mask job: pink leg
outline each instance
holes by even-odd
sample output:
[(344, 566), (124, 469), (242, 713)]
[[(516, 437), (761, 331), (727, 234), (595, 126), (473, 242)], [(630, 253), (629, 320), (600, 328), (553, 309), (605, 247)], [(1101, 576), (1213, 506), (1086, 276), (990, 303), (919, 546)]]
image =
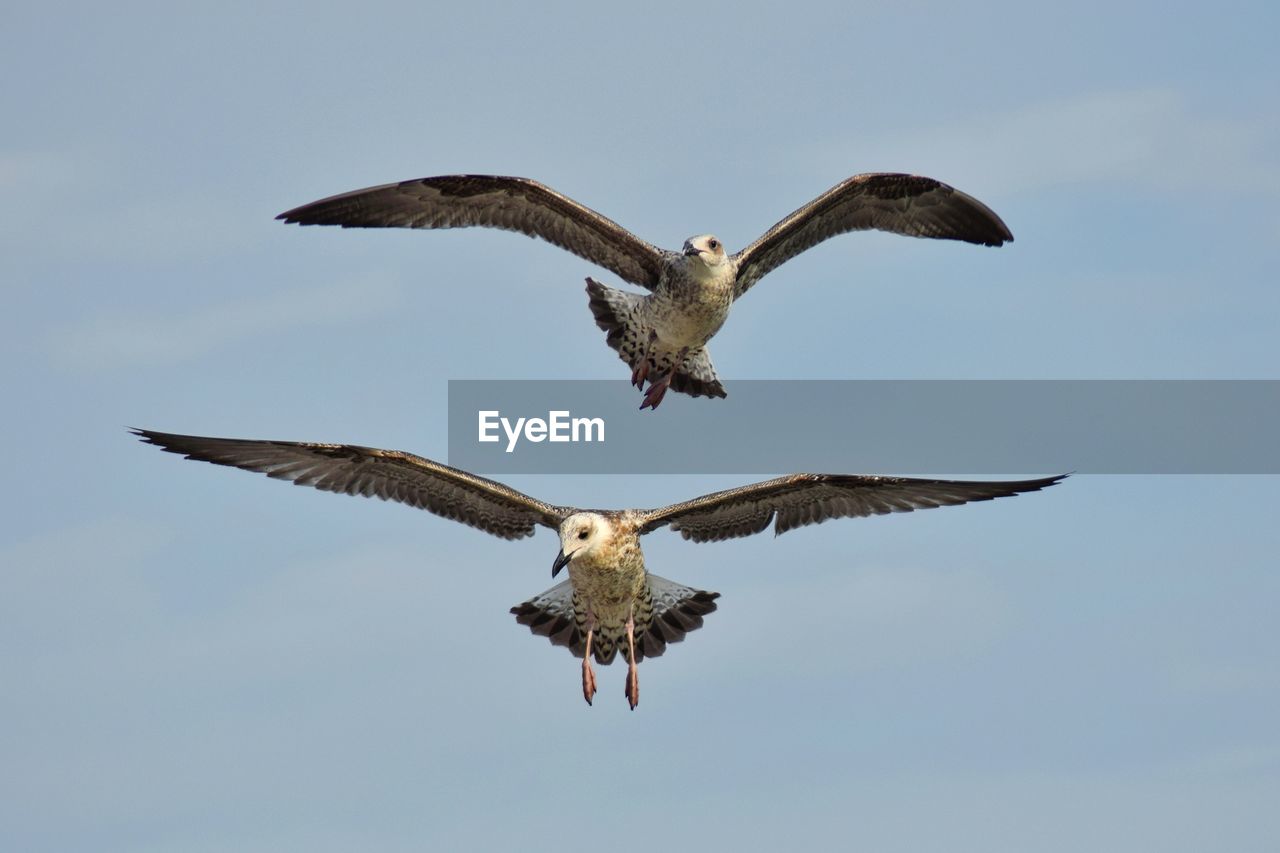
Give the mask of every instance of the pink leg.
[(644, 350), (633, 369), (632, 378), (632, 385), (637, 388), (642, 388), (651, 371), (652, 363), (651, 355), (654, 343), (657, 337), (656, 331), (651, 331)]
[(673, 360), (671, 368), (664, 373), (661, 378), (651, 384), (646, 392), (640, 408), (642, 410), (647, 407), (655, 410), (661, 402), (670, 386), (676, 372), (682, 365), (688, 353), (687, 347), (680, 350)]
[(593, 635), (593, 627), (588, 627), (585, 652), (582, 665), (582, 684), (584, 697), (588, 705), (592, 704), (593, 697), (597, 691), (595, 678), (591, 663), (591, 650)]
[(639, 695), (638, 680), (638, 671), (635, 652), (634, 629), (635, 625), (633, 616), (629, 616), (625, 626), (628, 644), (629, 657), (628, 662), (628, 673), (625, 691), (631, 710), (635, 709), (638, 704)]

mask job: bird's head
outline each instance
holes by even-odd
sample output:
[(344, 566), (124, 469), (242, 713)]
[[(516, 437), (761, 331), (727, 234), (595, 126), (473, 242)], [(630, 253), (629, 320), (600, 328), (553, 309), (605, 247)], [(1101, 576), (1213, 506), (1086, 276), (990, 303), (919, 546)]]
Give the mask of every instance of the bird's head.
[(686, 240), (683, 247), (683, 254), (686, 258), (698, 262), (708, 270), (714, 270), (724, 264), (728, 259), (721, 241), (713, 235), (699, 235)]
[(597, 513), (581, 512), (570, 516), (561, 523), (559, 530), (561, 549), (553, 564), (552, 577), (556, 577), (561, 570), (572, 561), (592, 554), (608, 537), (609, 526), (607, 520)]

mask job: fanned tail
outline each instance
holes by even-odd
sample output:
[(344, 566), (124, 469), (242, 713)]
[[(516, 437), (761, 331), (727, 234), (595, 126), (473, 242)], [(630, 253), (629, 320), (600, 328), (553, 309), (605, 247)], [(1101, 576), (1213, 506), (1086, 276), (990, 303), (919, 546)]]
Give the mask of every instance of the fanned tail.
[(553, 645), (567, 647), (574, 656), (581, 658), (585, 652), (585, 632), (581, 631), (577, 622), (572, 583), (570, 579), (565, 581), (509, 610), (520, 624), (528, 626), (535, 635), (548, 637)]
[[(682, 641), (686, 634), (702, 626), (704, 616), (716, 610), (719, 593), (699, 590), (650, 574), (646, 594), (636, 605), (636, 660), (663, 655), (668, 644)], [(509, 610), (520, 624), (528, 626), (534, 635), (545, 636), (555, 645), (567, 647), (574, 657), (581, 658), (585, 652), (585, 611), (575, 603), (572, 581), (565, 581)], [(593, 640), (592, 657), (603, 666), (611, 663), (620, 649), (626, 649), (625, 636), (620, 626), (598, 626)]]
[[(641, 636), (637, 637), (637, 659), (642, 660), (646, 657), (660, 657), (668, 644), (682, 641), (688, 633), (703, 626), (703, 617), (717, 609), (716, 600), (720, 594), (696, 589), (650, 574), (648, 580), (650, 617), (646, 620), (647, 626)], [(641, 621), (642, 614), (637, 614), (637, 622)]]

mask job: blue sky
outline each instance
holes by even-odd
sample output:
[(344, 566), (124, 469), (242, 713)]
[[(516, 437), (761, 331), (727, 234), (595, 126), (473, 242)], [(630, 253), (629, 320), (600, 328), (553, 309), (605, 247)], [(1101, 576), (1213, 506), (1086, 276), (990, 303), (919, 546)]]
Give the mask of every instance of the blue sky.
[[(5, 490), (0, 537), (0, 847), (17, 851), (556, 848), (577, 837), (616, 848), (832, 846), (892, 850), (1270, 850), (1280, 830), (1280, 639), (1275, 477), (1078, 477), (1045, 493), (970, 507), (843, 523), (712, 546), (657, 533), (644, 542), (654, 572), (724, 594), (705, 628), (642, 669), (642, 705), (628, 712), (618, 666), (603, 669), (595, 708), (582, 704), (575, 661), (514, 623), (506, 609), (549, 586), (553, 536), (510, 544), (403, 507), (340, 498), (178, 460), (132, 441), (126, 425), (216, 435), (355, 442), (444, 457), (447, 378), (623, 378), (589, 318), (581, 279), (601, 271), (551, 247), (500, 232), (359, 232), (283, 227), (273, 215), (324, 195), (397, 179), (460, 171), (536, 176), (665, 247), (711, 230), (736, 250), (801, 203), (856, 171), (899, 170), (932, 175), (973, 193), (1001, 213), (1018, 240), (1000, 251), (866, 234), (834, 240), (780, 268), (738, 305), (713, 350), (731, 394), (733, 378), (1276, 378), (1280, 308), (1280, 126), (1275, 7), (1260, 2), (1178, 14), (1164, 4), (820, 4), (494, 5), (229, 3), (197, 14), (166, 4), (48, 4), (7, 10), (0, 43), (5, 129), (0, 154)], [(555, 503), (652, 506), (741, 482), (742, 477), (513, 477), (512, 485)]]

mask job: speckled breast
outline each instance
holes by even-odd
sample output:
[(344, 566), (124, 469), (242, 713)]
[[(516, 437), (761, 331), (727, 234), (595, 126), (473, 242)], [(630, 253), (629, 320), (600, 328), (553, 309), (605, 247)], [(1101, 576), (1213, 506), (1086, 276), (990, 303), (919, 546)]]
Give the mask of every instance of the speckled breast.
[(689, 281), (681, 286), (661, 289), (654, 293), (649, 302), (651, 312), (648, 323), (657, 331), (659, 339), (668, 346), (693, 348), (702, 346), (721, 328), (727, 318), (732, 301), (732, 287), (715, 283), (705, 284)]

